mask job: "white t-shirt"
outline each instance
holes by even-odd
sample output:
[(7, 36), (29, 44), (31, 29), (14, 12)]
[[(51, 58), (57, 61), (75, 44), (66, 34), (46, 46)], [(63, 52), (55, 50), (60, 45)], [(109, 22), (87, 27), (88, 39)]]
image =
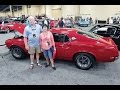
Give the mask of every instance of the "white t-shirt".
[(109, 19), (109, 23), (112, 24), (113, 24), (113, 20), (111, 19)]
[(2, 21), (2, 26), (4, 26), (4, 21)]

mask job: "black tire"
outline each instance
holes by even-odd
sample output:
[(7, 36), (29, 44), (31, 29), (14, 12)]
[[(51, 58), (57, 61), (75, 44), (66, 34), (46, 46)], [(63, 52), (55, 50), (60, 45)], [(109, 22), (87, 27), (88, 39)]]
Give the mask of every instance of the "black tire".
[[(92, 68), (95, 62), (95, 60), (93, 56), (89, 54), (85, 53), (80, 53), (76, 55), (75, 56), (74, 58), (75, 64), (77, 67), (78, 68), (83, 70), (87, 70), (91, 68), (91, 66)], [(85, 61), (85, 59), (86, 59), (86, 60)], [(84, 60), (84, 61), (83, 62), (83, 60)]]
[(15, 46), (17, 47), (13, 47), (10, 49), (11, 51), (12, 56), (16, 59), (24, 59), (26, 56), (25, 51), (24, 53), (23, 49), (20, 49), (22, 48)]

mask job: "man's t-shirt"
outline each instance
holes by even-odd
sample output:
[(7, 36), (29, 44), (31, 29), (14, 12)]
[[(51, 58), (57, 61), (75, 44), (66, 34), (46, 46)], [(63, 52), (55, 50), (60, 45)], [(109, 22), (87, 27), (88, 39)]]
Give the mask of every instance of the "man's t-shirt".
[(40, 34), (42, 31), (42, 27), (40, 25), (36, 24), (37, 25), (33, 26), (28, 25), (25, 27), (23, 36), (27, 38), (28, 38), (28, 45), (31, 47), (35, 47), (40, 45), (40, 39), (39, 41)]

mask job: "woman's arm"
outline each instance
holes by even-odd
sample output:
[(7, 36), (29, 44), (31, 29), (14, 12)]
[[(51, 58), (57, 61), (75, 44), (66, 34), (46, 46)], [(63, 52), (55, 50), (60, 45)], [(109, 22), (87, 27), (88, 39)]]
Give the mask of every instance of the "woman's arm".
[(56, 49), (54, 39), (53, 35), (50, 31), (50, 36), (52, 45), (54, 48), (55, 51)]

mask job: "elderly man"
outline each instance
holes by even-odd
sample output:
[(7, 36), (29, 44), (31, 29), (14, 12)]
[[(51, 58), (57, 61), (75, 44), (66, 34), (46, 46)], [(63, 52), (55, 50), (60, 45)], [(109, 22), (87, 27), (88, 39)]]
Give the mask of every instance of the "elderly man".
[(40, 46), (40, 42), (39, 38), (40, 34), (42, 31), (42, 27), (40, 25), (36, 24), (35, 23), (35, 18), (31, 16), (27, 18), (29, 19), (28, 20), (29, 24), (25, 27), (24, 32), (24, 39), (25, 47), (28, 51), (29, 55), (30, 53), (30, 58), (31, 62), (30, 69), (33, 69), (34, 65), (34, 61), (33, 63), (34, 59), (34, 54), (36, 54), (37, 64), (37, 66), (41, 66), (41, 64), (39, 62), (39, 55), (41, 52)]

